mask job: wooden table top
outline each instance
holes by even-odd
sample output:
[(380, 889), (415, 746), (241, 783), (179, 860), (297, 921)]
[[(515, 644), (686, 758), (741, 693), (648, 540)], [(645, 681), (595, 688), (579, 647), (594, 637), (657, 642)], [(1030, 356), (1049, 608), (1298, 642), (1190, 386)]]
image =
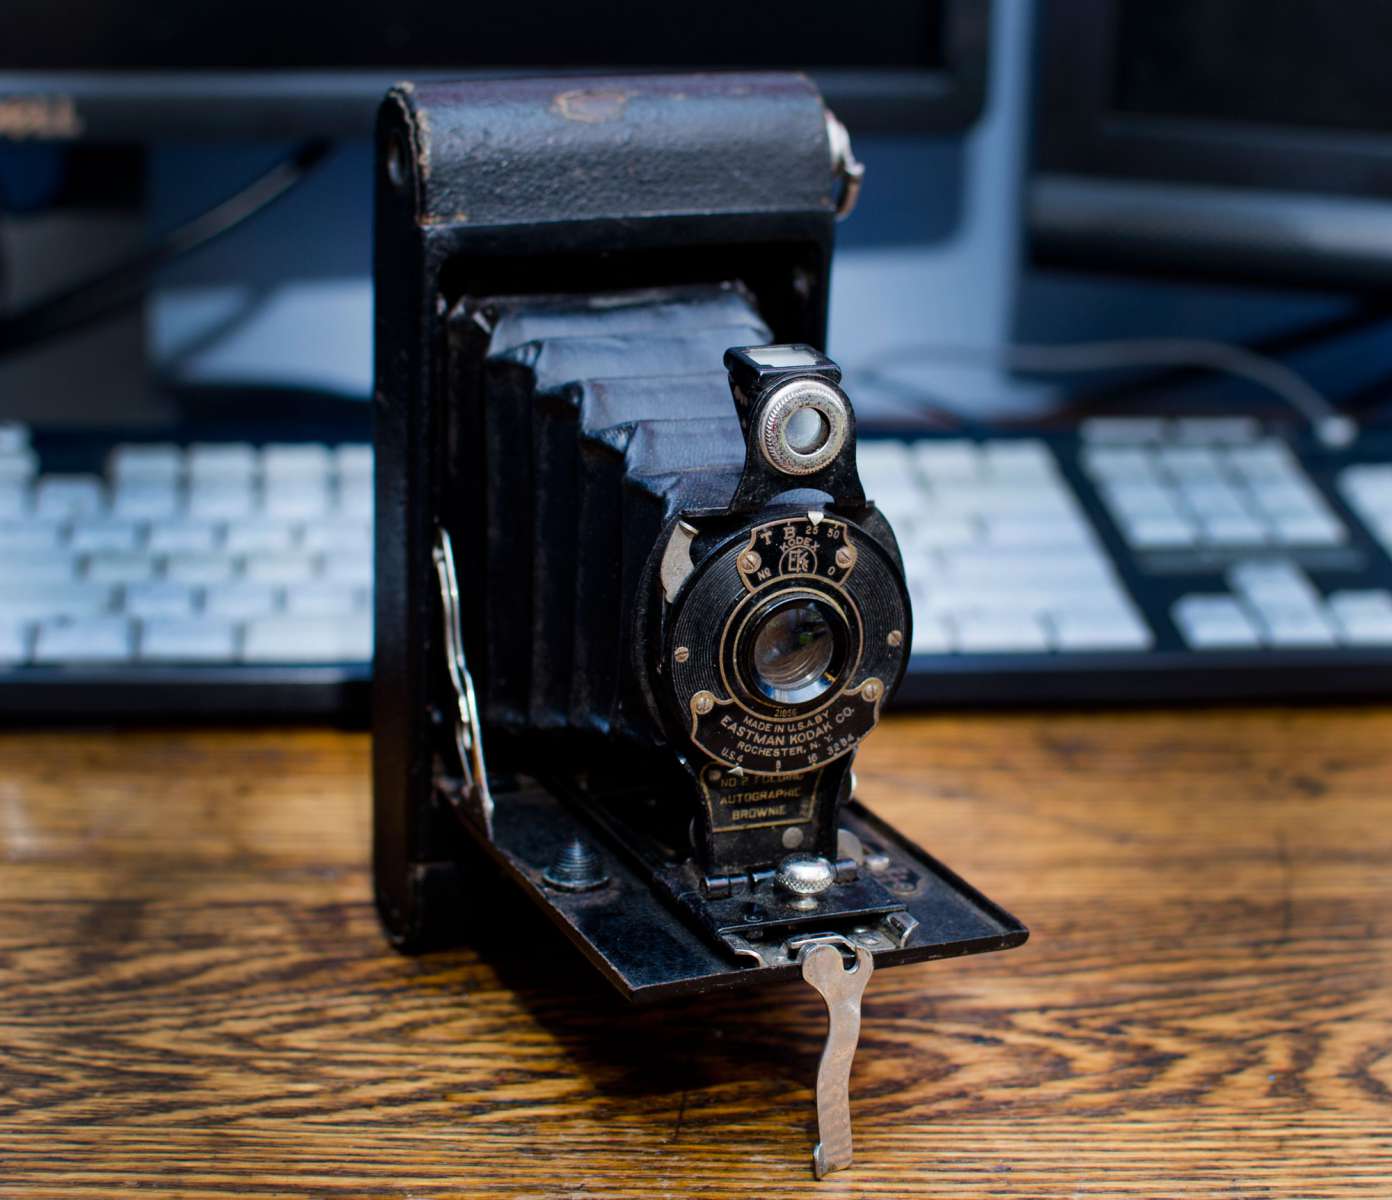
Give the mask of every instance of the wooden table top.
[(871, 981), (852, 1085), (857, 1165), (814, 1185), (812, 1084), (826, 1020), (820, 999), (802, 984), (632, 1012), (523, 902), (484, 913), (480, 947), (408, 960), (387, 948), (370, 905), (368, 738), (319, 730), (4, 734), (0, 739), (0, 1196), (629, 1197), (806, 1196), (1392, 1196), (1392, 713), (1272, 710), (1092, 715), (1001, 715), (892, 719), (867, 744), (857, 766), (864, 800), (1032, 926), (1031, 942), (1012, 952), (882, 971)]

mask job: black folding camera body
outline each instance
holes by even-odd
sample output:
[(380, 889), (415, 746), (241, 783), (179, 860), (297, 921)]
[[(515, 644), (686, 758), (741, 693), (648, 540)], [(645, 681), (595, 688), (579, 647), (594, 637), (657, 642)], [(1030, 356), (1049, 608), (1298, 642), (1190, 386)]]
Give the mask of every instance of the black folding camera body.
[(855, 463), (855, 418), (835, 364), (822, 356), (834, 221), (855, 173), (843, 133), (802, 76), (765, 74), (493, 81), (392, 90), (379, 118), (376, 257), (377, 627), (374, 754), (375, 878), (380, 910), (393, 940), (409, 951), (466, 939), (475, 920), (460, 882), (482, 860), (528, 895), (630, 1000), (650, 1000), (808, 973), (809, 949), (830, 947), (864, 969), (1009, 947), (1026, 939), (1024, 927), (854, 801), (851, 760), (902, 676), (911, 639), (909, 601), (894, 532), (864, 494)]

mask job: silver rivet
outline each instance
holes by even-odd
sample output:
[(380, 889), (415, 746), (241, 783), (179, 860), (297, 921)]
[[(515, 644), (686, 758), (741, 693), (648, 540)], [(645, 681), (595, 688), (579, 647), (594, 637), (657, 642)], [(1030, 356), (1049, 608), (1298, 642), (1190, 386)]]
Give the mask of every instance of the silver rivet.
[(790, 850), (795, 849), (803, 843), (804, 839), (804, 832), (801, 828), (793, 826), (786, 829), (782, 836), (782, 843), (785, 848)]

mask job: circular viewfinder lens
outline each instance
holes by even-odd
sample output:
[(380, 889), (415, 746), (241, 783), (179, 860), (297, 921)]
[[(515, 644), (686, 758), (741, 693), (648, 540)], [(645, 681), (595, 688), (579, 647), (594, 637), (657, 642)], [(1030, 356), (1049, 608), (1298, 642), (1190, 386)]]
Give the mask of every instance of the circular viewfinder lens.
[(821, 696), (836, 683), (836, 673), (831, 669), (836, 650), (836, 639), (823, 605), (811, 600), (801, 600), (779, 608), (763, 617), (755, 632), (751, 657), (752, 672), (756, 685), (765, 696), (779, 704), (800, 704)]
[(790, 448), (801, 454), (811, 454), (821, 449), (826, 443), (830, 435), (830, 426), (825, 416), (811, 406), (798, 409), (788, 418), (784, 428), (784, 434)]

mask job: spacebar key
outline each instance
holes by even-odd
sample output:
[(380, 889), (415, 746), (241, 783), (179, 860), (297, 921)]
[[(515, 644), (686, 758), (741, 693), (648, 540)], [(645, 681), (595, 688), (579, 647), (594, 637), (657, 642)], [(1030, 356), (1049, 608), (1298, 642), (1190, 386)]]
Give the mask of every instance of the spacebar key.
[(371, 659), (372, 643), (370, 619), (352, 619), (334, 618), (319, 620), (274, 618), (247, 622), (242, 656), (245, 661), (288, 663), (329, 662), (361, 662)]

